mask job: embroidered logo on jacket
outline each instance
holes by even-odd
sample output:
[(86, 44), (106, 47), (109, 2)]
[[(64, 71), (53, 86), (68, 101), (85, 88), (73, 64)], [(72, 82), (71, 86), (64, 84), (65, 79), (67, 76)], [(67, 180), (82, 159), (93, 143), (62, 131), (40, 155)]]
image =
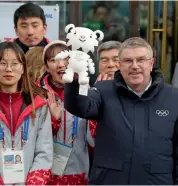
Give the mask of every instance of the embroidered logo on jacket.
[(169, 115), (169, 111), (167, 110), (156, 110), (156, 114), (159, 116), (164, 116), (165, 117)]

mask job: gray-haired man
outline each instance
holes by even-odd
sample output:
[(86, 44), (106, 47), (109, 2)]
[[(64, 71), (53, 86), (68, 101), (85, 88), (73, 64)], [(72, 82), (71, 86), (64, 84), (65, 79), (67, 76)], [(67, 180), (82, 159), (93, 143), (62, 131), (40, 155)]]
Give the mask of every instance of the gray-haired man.
[(98, 76), (97, 81), (109, 79), (113, 79), (114, 74), (119, 68), (119, 60), (118, 56), (119, 52), (119, 49), (121, 45), (121, 43), (117, 41), (108, 41), (103, 43), (98, 47), (97, 54), (99, 61), (99, 71), (100, 75)]

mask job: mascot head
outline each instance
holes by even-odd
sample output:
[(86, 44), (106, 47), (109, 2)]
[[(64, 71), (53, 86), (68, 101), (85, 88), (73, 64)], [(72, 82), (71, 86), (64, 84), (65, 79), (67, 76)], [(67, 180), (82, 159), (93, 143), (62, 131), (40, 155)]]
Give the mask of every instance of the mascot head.
[(99, 30), (93, 31), (87, 28), (81, 27), (75, 27), (75, 25), (71, 24), (70, 24), (65, 27), (65, 32), (67, 33), (66, 37), (67, 41), (67, 46), (71, 48), (71, 50), (81, 50), (86, 53), (90, 53), (89, 52), (93, 53), (96, 47), (98, 46), (99, 42), (103, 40), (104, 36), (103, 32)]

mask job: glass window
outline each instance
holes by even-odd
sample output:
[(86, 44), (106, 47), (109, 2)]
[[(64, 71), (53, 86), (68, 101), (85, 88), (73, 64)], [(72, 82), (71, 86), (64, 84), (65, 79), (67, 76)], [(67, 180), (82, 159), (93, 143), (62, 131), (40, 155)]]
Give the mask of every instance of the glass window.
[(99, 29), (103, 31), (105, 36), (104, 41), (113, 40), (119, 41), (123, 41), (127, 38), (129, 37), (129, 26), (128, 28), (129, 22), (129, 1), (119, 1), (121, 2), (115, 1), (108, 1), (110, 2), (104, 1), (82, 1), (82, 16), (83, 14), (82, 26), (95, 30)]

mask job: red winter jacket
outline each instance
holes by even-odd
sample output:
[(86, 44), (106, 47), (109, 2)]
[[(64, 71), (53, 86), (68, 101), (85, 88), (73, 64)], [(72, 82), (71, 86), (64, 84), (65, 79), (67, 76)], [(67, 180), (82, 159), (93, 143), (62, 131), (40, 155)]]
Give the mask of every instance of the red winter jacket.
[[(16, 136), (14, 135), (17, 134), (17, 130), (19, 130), (19, 126), (21, 129), (21, 125), (23, 126), (24, 119), (28, 116), (31, 115), (31, 106), (25, 106), (23, 110), (24, 99), (21, 93), (20, 92), (12, 93), (8, 93), (0, 92), (0, 98), (1, 96), (0, 103), (0, 119), (10, 131), (12, 136)], [(40, 170), (35, 170), (28, 173), (26, 180), (26, 185), (46, 185), (48, 182), (51, 175), (51, 170), (49, 169), (38, 169)], [(42, 107), (46, 105), (46, 102), (41, 97), (37, 96), (34, 101), (35, 101), (35, 109), (41, 108)], [(2, 177), (0, 175), (0, 185), (4, 185)], [(28, 141), (27, 144), (25, 145), (28, 145)], [(5, 130), (4, 126), (3, 127)]]

